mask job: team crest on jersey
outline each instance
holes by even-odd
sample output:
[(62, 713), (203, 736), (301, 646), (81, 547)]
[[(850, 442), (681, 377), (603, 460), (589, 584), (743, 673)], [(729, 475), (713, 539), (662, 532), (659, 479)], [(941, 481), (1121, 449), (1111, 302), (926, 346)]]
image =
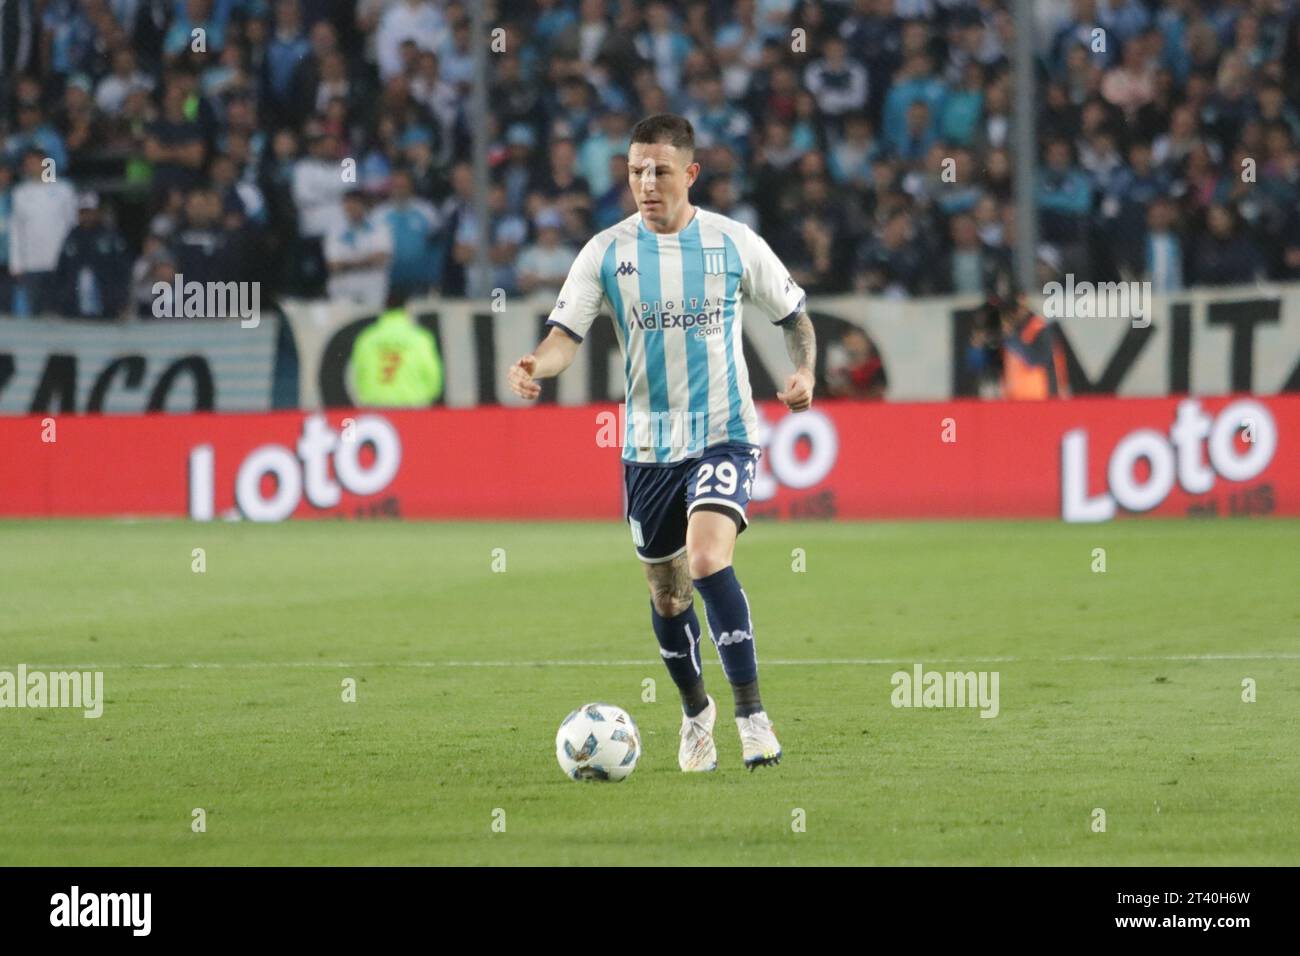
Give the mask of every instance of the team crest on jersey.
[(707, 275), (726, 274), (726, 258), (725, 247), (702, 248), (703, 264), (703, 272)]

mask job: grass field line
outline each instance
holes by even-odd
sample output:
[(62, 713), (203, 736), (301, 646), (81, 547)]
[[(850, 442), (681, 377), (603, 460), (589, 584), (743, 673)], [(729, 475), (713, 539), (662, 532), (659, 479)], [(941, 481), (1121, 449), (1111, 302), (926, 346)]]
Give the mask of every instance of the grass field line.
[[(194, 669), (211, 670), (315, 668), (356, 669), (369, 668), (531, 668), (554, 667), (641, 667), (655, 663), (654, 658), (607, 660), (549, 659), (535, 660), (357, 661), (277, 661), (94, 663), (71, 664), (24, 663), (28, 671), (77, 670), (81, 671)], [(1300, 661), (1300, 653), (1237, 653), (1231, 654), (1147, 655), (1103, 655), (1039, 657), (996, 656), (974, 657), (947, 657), (928, 655), (905, 658), (850, 658), (760, 659), (760, 666), (878, 666), (952, 663), (957, 664), (1042, 663), (1208, 662), (1215, 661)], [(14, 670), (18, 665), (0, 665), (0, 670)]]

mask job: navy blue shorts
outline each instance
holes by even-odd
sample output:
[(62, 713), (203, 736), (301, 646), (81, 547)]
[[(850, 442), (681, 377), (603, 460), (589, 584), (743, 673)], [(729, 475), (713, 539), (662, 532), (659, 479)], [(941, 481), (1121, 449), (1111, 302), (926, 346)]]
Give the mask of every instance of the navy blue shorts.
[(733, 442), (709, 446), (701, 455), (671, 465), (624, 463), (627, 517), (638, 556), (645, 563), (664, 563), (684, 553), (688, 518), (693, 511), (704, 505), (723, 511), (735, 519), (740, 533), (747, 526), (746, 507), (750, 499), (760, 448), (746, 443)]

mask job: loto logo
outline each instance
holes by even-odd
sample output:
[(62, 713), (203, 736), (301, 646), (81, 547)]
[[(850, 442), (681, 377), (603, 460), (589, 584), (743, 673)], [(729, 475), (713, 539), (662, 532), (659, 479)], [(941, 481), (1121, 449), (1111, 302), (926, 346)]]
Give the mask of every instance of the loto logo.
[[(1061, 506), (1063, 520), (1074, 522), (1095, 522), (1113, 519), (1118, 506), (1130, 512), (1147, 512), (1159, 506), (1174, 490), (1175, 480), (1186, 494), (1203, 495), (1212, 489), (1218, 476), (1233, 482), (1247, 482), (1259, 476), (1271, 462), (1277, 449), (1278, 427), (1267, 407), (1250, 399), (1237, 400), (1224, 407), (1215, 418), (1203, 410), (1196, 398), (1181, 401), (1168, 435), (1149, 427), (1131, 431), (1115, 445), (1107, 465), (1107, 492), (1088, 498), (1088, 431), (1073, 428), (1062, 437)], [(1139, 478), (1134, 468), (1140, 459), (1147, 462), (1146, 478)], [(1236, 438), (1244, 429), (1245, 451), (1238, 449)]]
[[(346, 422), (341, 432), (332, 429), (321, 414), (305, 417), (295, 450), (279, 444), (264, 444), (254, 449), (242, 460), (235, 478), (234, 499), (239, 512), (250, 521), (284, 521), (296, 511), (304, 494), (311, 505), (322, 509), (338, 506), (343, 489), (357, 496), (374, 495), (388, 486), (397, 474), (401, 463), (401, 442), (397, 431), (384, 417), (364, 414)], [(198, 520), (211, 520), (214, 516), (215, 454), (211, 445), (193, 447), (189, 457), (189, 517)], [(369, 446), (374, 454), (368, 464), (362, 464), (362, 447)], [(268, 493), (263, 490), (264, 478), (273, 477), (275, 487)]]
[[(755, 502), (767, 501), (776, 495), (779, 487), (801, 490), (816, 486), (828, 477), (838, 458), (838, 436), (834, 422), (816, 408), (802, 412), (783, 415), (774, 426), (768, 423), (762, 412), (758, 410), (759, 442), (764, 451), (755, 480), (752, 497)], [(799, 451), (801, 444), (807, 449), (807, 455), (801, 455)]]

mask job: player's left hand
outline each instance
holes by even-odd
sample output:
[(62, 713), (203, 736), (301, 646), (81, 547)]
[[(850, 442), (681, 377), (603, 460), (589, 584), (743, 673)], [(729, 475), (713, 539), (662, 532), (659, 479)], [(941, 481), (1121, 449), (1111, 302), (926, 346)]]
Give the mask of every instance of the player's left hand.
[(778, 392), (777, 396), (791, 411), (796, 412), (807, 410), (812, 404), (814, 381), (812, 373), (805, 369), (800, 369), (788, 377), (785, 392)]

